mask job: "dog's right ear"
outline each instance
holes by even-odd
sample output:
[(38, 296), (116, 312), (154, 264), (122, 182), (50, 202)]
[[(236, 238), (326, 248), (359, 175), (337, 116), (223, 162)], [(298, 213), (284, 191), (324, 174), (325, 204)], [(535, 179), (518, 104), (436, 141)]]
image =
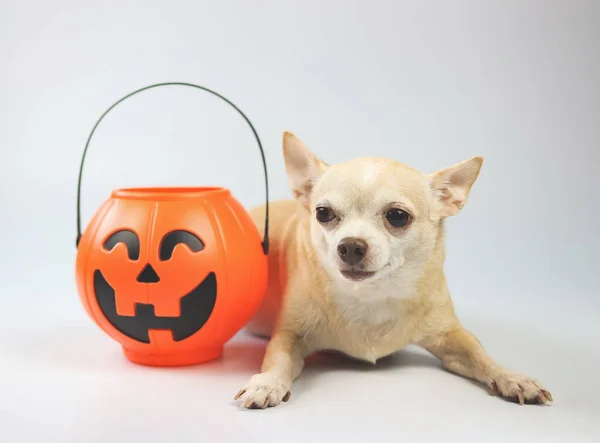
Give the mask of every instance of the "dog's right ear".
[(478, 176), (483, 162), (483, 158), (479, 156), (462, 162), (429, 175), (431, 187), (434, 197), (434, 210), (430, 213), (434, 218), (438, 217), (443, 218), (457, 214), (462, 209), (466, 202), (471, 188)]
[(318, 178), (327, 170), (328, 165), (315, 156), (304, 144), (300, 139), (290, 132), (285, 131), (283, 135), (283, 152), (286, 170), (291, 189), (294, 196), (298, 201), (308, 208), (313, 187)]

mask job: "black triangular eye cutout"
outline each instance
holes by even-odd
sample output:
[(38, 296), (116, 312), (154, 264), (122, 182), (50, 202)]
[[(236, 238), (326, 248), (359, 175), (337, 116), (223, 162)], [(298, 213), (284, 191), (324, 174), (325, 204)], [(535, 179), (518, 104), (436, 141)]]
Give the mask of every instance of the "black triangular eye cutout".
[(204, 243), (194, 234), (188, 231), (182, 230), (177, 230), (167, 233), (162, 239), (159, 252), (160, 261), (165, 261), (171, 259), (175, 246), (181, 243), (185, 244), (194, 252), (198, 252), (204, 249)]

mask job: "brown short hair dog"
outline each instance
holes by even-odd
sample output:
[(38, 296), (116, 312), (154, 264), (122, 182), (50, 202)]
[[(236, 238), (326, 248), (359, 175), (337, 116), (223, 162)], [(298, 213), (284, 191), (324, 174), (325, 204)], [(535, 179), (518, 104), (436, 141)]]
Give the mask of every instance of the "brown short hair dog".
[[(271, 250), (269, 256), (269, 287), (262, 306), (247, 328), (254, 333), (270, 336), (261, 373), (254, 376), (235, 397), (246, 408), (265, 408), (289, 400), (292, 381), (301, 374), (304, 357), (319, 350), (337, 350), (355, 358), (373, 362), (410, 344), (420, 345), (439, 358), (448, 370), (479, 381), (501, 396), (523, 403), (545, 403), (552, 400), (551, 394), (536, 380), (504, 368), (490, 357), (476, 338), (462, 327), (455, 314), (444, 276), (444, 219), (459, 212), (466, 202), (471, 188), (479, 174), (483, 159), (476, 157), (432, 174), (425, 174), (392, 160), (381, 158), (360, 158), (331, 166), (318, 159), (295, 135), (286, 132), (282, 141), (287, 174), (295, 200), (273, 202), (271, 206)], [(260, 230), (263, 226), (263, 208), (258, 208), (251, 213)]]

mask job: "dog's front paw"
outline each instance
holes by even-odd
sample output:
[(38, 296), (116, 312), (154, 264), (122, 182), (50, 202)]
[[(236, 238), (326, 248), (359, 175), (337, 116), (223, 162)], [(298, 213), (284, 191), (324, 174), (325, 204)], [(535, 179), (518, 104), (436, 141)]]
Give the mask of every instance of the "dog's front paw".
[(536, 380), (525, 375), (509, 372), (501, 372), (493, 378), (489, 385), (493, 393), (500, 395), (505, 398), (514, 402), (518, 402), (522, 405), (526, 403), (529, 404), (544, 404), (549, 401), (552, 402), (553, 398), (549, 391), (545, 388)]
[(262, 409), (279, 405), (282, 401), (287, 403), (291, 394), (287, 385), (282, 381), (278, 375), (267, 372), (253, 375), (242, 391), (241, 389), (233, 399), (240, 401), (241, 406), (251, 409)]

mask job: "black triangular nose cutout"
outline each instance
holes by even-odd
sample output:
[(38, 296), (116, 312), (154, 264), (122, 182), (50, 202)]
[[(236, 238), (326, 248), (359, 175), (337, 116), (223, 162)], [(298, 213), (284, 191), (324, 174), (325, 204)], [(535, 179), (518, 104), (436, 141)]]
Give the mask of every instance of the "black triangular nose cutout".
[(152, 266), (149, 264), (147, 264), (138, 276), (137, 281), (141, 283), (155, 283), (160, 281), (159, 277)]

